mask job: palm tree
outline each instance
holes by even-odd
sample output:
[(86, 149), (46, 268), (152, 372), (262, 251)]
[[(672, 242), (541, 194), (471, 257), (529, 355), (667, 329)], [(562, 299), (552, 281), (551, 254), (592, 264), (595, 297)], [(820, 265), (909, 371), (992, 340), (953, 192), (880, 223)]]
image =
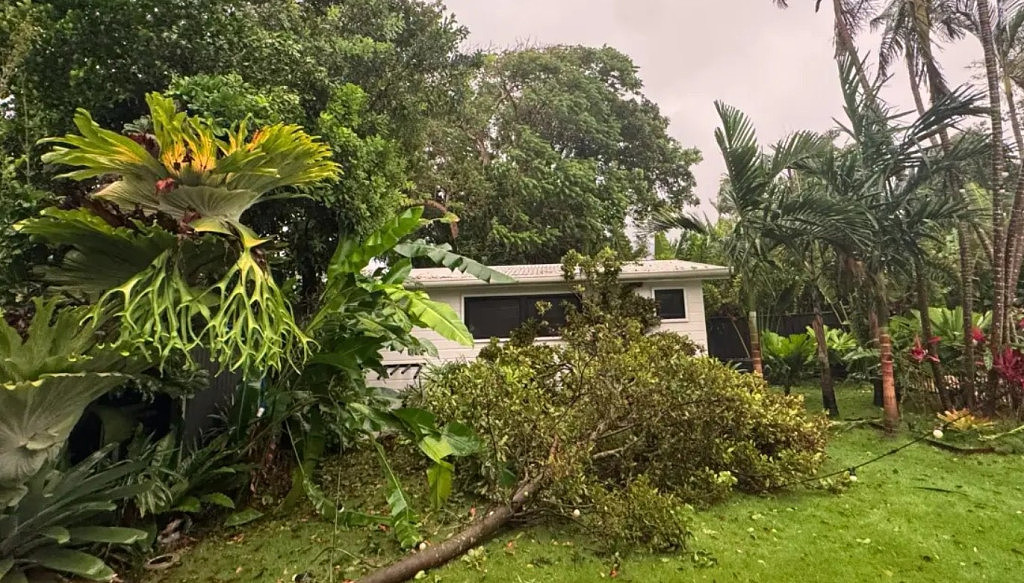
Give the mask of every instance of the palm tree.
[[(920, 89), (921, 79), (927, 80), (932, 105), (949, 95), (949, 89), (934, 54), (935, 36), (942, 42), (961, 40), (970, 26), (970, 20), (961, 9), (962, 2), (955, 0), (891, 0), (871, 22), (872, 30), (882, 29), (882, 37), (879, 53), (879, 74), (883, 76), (902, 53), (908, 71), (911, 89), (919, 115), (925, 113), (925, 105)], [(959, 223), (957, 228), (960, 262), (961, 306), (966, 315), (962, 323), (964, 338), (969, 335), (973, 327), (970, 315), (973, 311), (973, 265), (969, 224)], [(930, 321), (927, 314), (929, 303), (922, 261), (914, 269), (922, 330), (926, 339), (933, 338)], [(935, 342), (927, 342), (933, 376), (943, 406), (948, 409), (954, 406), (945, 385), (945, 374), (938, 359), (938, 350)], [(967, 342), (962, 387), (964, 395), (974, 395), (974, 347)], [(962, 180), (953, 173), (945, 180), (946, 196), (963, 198), (961, 191)], [(948, 132), (944, 130), (930, 141), (948, 153), (952, 147)]]
[(876, 332), (881, 364), (883, 404), (887, 429), (894, 430), (899, 418), (893, 370), (892, 342), (888, 330), (889, 313), (886, 298), (889, 278), (900, 272), (912, 274), (916, 260), (925, 256), (923, 242), (940, 234), (943, 227), (964, 218), (968, 209), (962, 198), (932, 196), (928, 189), (932, 181), (954, 166), (982, 152), (980, 141), (967, 135), (956, 141), (947, 153), (930, 145), (931, 138), (954, 123), (977, 112), (970, 99), (962, 90), (954, 91), (916, 119), (907, 122), (892, 113), (878, 97), (879, 82), (866, 91), (862, 88), (854, 66), (844, 58), (839, 61), (848, 124), (842, 128), (852, 144), (844, 147), (832, 146), (813, 159), (805, 170), (816, 178), (821, 197), (844, 203), (852, 217), (860, 215), (860, 221), (850, 221), (864, 230), (859, 240), (863, 242), (845, 261), (868, 292), (871, 302), (868, 316)]
[(978, 35), (983, 48), (989, 104), (989, 117), (991, 133), (991, 145), (990, 186), (992, 194), (993, 294), (993, 319), (990, 337), (990, 346), (994, 358), (1002, 349), (1005, 341), (1007, 282), (1007, 231), (1005, 227), (1007, 214), (1003, 178), (1005, 166), (1003, 139), (1003, 120), (1000, 85), (1000, 70), (992, 18), (992, 10), (988, 0), (976, 0), (976, 10), (978, 21)]
[[(871, 85), (863, 62), (859, 58), (855, 38), (863, 29), (875, 12), (876, 0), (832, 0), (832, 4), (834, 16), (834, 30), (835, 56), (837, 60), (844, 57), (852, 59), (856, 63), (855, 67), (859, 81), (865, 88)], [(789, 0), (772, 0), (778, 8), (789, 8)], [(824, 0), (815, 0), (815, 11), (819, 12)]]

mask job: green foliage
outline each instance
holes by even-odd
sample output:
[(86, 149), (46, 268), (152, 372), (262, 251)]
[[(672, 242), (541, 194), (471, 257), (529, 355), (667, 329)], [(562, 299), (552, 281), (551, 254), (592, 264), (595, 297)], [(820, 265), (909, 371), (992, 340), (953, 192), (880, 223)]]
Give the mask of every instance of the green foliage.
[(185, 77), (177, 77), (172, 80), (165, 94), (185, 105), (185, 109), (192, 114), (212, 120), (221, 127), (226, 127), (241, 120), (246, 120), (257, 128), (280, 123), (302, 123), (304, 116), (299, 96), (288, 87), (277, 86), (264, 89), (255, 87), (246, 81), (237, 72), (221, 75), (211, 75), (203, 74)]
[(681, 550), (692, 537), (688, 525), (692, 516), (692, 509), (680, 501), (675, 495), (663, 493), (651, 485), (650, 480), (645, 476), (640, 476), (622, 488), (610, 490), (602, 486), (595, 486), (590, 493), (593, 499), (593, 509), (581, 514), (580, 522), (606, 538), (600, 543), (616, 551), (633, 552), (640, 549), (656, 552), (669, 552)]
[(128, 446), (127, 458), (143, 463), (142, 469), (132, 480), (153, 483), (152, 489), (132, 499), (140, 517), (157, 516), (172, 513), (198, 514), (206, 507), (235, 509), (234, 497), (249, 483), (249, 466), (240, 462), (241, 452), (231, 442), (231, 433), (221, 433), (205, 445), (190, 447), (182, 442), (175, 430), (155, 442), (140, 435)]
[(632, 286), (619, 284), (619, 278), (623, 266), (622, 257), (613, 250), (607, 248), (592, 256), (585, 256), (574, 250), (567, 253), (562, 259), (563, 275), (573, 286), (581, 302), (581, 309), (577, 310), (572, 306), (567, 307), (567, 318), (575, 328), (582, 328), (592, 323), (597, 325), (610, 318), (620, 318), (624, 320), (638, 322), (644, 331), (653, 330), (660, 322), (655, 301), (638, 295)]
[(15, 507), (0, 508), (0, 556), (13, 561), (7, 565), (9, 578), (36, 566), (93, 580), (107, 580), (115, 574), (101, 559), (91, 552), (94, 547), (127, 546), (146, 539), (147, 533), (140, 530), (110, 526), (118, 502), (142, 493), (149, 487), (145, 484), (124, 485), (127, 477), (140, 470), (143, 464), (136, 462), (123, 462), (104, 467), (104, 461), (112, 449), (108, 448), (94, 454), (73, 468), (62, 472), (51, 464), (42, 467), (27, 483), (25, 495)]
[[(584, 301), (582, 326), (569, 322), (560, 345), (510, 345), (492, 350), (491, 357), (470, 363), (446, 365), (430, 372), (416, 401), (437, 414), (441, 421), (466, 423), (481, 439), (483, 446), (476, 470), (482, 491), (503, 498), (516, 483), (540, 475), (549, 475), (552, 485), (534, 503), (559, 508), (591, 505), (595, 485), (614, 493), (643, 475), (652, 488), (686, 502), (705, 503), (720, 499), (734, 488), (757, 493), (812, 474), (823, 459), (824, 420), (805, 416), (800, 399), (775, 394), (759, 379), (735, 371), (711, 359), (697, 357), (691, 341), (668, 332), (646, 335), (641, 320), (616, 316), (602, 318), (595, 305)], [(659, 532), (681, 532), (663, 521), (672, 515), (661, 512), (647, 519), (660, 526), (649, 533), (653, 541)], [(675, 505), (672, 501), (657, 507), (663, 509)]]
[(770, 331), (764, 331), (761, 336), (762, 353), (767, 367), (766, 373), (770, 381), (783, 386), (787, 391), (793, 386), (811, 374), (814, 368), (816, 345), (813, 336), (808, 334), (795, 334), (785, 337)]
[[(842, 364), (846, 361), (848, 355), (859, 347), (859, 343), (855, 335), (845, 330), (841, 329), (825, 327), (826, 344), (828, 351), (830, 365), (834, 366)], [(814, 334), (812, 327), (808, 327), (806, 332), (807, 336), (813, 340)]]

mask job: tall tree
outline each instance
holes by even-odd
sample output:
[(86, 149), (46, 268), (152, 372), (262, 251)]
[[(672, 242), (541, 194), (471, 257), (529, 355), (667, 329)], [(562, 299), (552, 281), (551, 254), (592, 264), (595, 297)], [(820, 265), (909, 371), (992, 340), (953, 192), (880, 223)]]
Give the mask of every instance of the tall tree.
[(437, 176), (433, 193), (438, 201), (460, 216), (458, 235), (452, 242), (460, 251), (493, 263), (526, 262), (556, 262), (570, 248), (593, 253), (608, 245), (627, 252), (631, 251), (625, 228), (630, 220), (641, 220), (660, 206), (696, 203), (690, 166), (700, 160), (696, 150), (686, 149), (668, 134), (668, 122), (655, 104), (643, 95), (643, 85), (632, 59), (611, 47), (556, 46), (541, 48), (524, 48), (490, 55), (472, 83), (476, 90), (465, 98), (463, 119), (456, 125), (438, 129), (441, 138), (431, 152)]
[[(902, 51), (919, 116), (925, 113), (925, 104), (920, 92), (921, 79), (927, 82), (932, 105), (947, 97), (950, 91), (935, 55), (936, 35), (941, 43), (962, 39), (970, 25), (958, 2), (949, 0), (891, 0), (871, 24), (873, 29), (882, 29), (882, 39), (879, 54), (879, 74), (884, 75)], [(948, 409), (954, 407), (945, 385), (946, 376), (938, 357), (938, 348), (933, 339), (928, 311), (927, 285), (925, 281), (923, 261), (917, 261), (914, 270), (922, 331), (926, 339), (934, 381), (943, 406)], [(960, 257), (961, 305), (964, 315), (962, 326), (965, 339), (971, 334), (973, 327), (973, 259), (971, 251), (971, 231), (966, 221), (957, 225)], [(965, 395), (974, 395), (974, 346), (965, 342), (966, 352), (961, 387)], [(962, 178), (952, 172), (943, 182), (945, 196), (966, 198)], [(952, 148), (949, 132), (944, 129), (931, 139), (934, 144), (938, 143), (947, 154)]]
[(854, 66), (846, 58), (839, 60), (847, 121), (843, 131), (851, 142), (849, 146), (829, 148), (808, 170), (820, 180), (825, 197), (847, 205), (851, 216), (851, 224), (862, 226), (860, 243), (846, 262), (870, 296), (869, 317), (873, 322), (880, 352), (883, 400), (887, 430), (894, 430), (899, 418), (893, 367), (892, 342), (888, 331), (889, 309), (887, 302), (889, 281), (899, 272), (912, 273), (915, 261), (925, 255), (923, 243), (965, 216), (969, 209), (961, 197), (933, 197), (927, 186), (946, 172), (983, 151), (983, 144), (972, 135), (961, 136), (947, 153), (930, 145), (930, 139), (945, 128), (978, 112), (964, 91), (954, 91), (914, 120), (901, 120), (878, 98), (879, 82), (866, 91), (861, 86)]
[[(871, 85), (864, 63), (860, 58), (856, 44), (856, 37), (863, 29), (875, 12), (877, 0), (831, 0), (834, 23), (834, 42), (836, 59), (847, 58), (854, 62), (858, 79), (862, 86), (866, 88)], [(773, 0), (774, 4), (781, 8), (789, 8), (789, 0)], [(816, 12), (820, 11), (824, 0), (815, 0), (814, 8)]]

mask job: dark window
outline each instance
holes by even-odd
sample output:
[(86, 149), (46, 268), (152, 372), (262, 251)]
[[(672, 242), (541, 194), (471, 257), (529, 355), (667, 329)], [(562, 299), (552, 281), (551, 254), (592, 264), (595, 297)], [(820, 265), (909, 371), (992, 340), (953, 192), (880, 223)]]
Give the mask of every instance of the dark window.
[(654, 290), (654, 298), (657, 304), (659, 317), (666, 319), (686, 319), (685, 293), (683, 289)]
[[(466, 297), (464, 305), (465, 309), (464, 320), (475, 339), (508, 338), (512, 330), (532, 319), (543, 320), (549, 324), (541, 332), (541, 336), (556, 336), (566, 322), (566, 314), (565, 303), (580, 306), (579, 298), (573, 294), (544, 294), (537, 295), (478, 297)], [(537, 308), (537, 302), (545, 302), (551, 305), (542, 317)]]

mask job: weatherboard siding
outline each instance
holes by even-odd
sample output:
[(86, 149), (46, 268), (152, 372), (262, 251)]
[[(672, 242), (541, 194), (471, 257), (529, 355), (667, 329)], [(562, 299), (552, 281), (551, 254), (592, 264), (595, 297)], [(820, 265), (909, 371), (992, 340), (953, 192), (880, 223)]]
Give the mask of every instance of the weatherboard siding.
[[(655, 289), (683, 289), (685, 294), (686, 318), (678, 320), (663, 320), (659, 330), (673, 332), (687, 336), (701, 347), (706, 349), (707, 337), (701, 280), (689, 278), (682, 280), (663, 280), (641, 284), (635, 292), (651, 299)], [(554, 293), (564, 293), (570, 289), (567, 283), (526, 284), (519, 283), (510, 285), (491, 285), (484, 287), (464, 287), (427, 289), (432, 300), (448, 303), (463, 320), (464, 317), (464, 297), (527, 295)], [(430, 330), (417, 328), (413, 332), (417, 337), (432, 343), (437, 349), (437, 356), (411, 355), (395, 352), (384, 352), (383, 361), (386, 366), (411, 365), (423, 365), (475, 359), (481, 349), (488, 344), (489, 340), (478, 340), (468, 347), (444, 338)], [(403, 371), (399, 370), (386, 379), (381, 379), (371, 374), (368, 380), (372, 385), (401, 389), (417, 383), (417, 374), (422, 375), (426, 368), (413, 367)], [(544, 339), (549, 342), (557, 342), (557, 339)]]

